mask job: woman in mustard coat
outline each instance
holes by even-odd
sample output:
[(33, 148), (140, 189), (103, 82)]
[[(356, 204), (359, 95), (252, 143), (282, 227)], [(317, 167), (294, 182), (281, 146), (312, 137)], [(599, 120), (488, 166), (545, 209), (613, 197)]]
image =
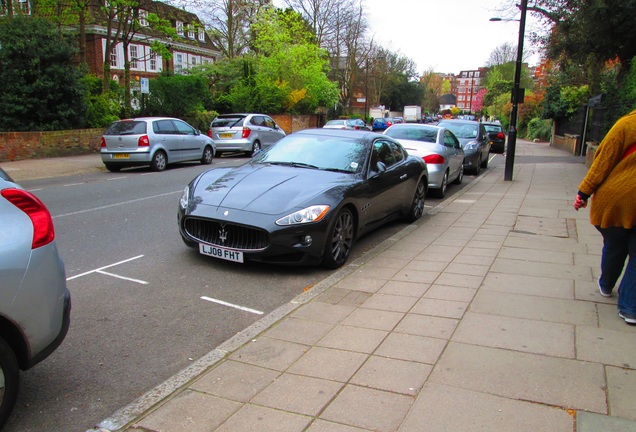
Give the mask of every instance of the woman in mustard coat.
[(618, 315), (630, 324), (636, 324), (636, 233), (633, 228), (636, 223), (636, 109), (629, 114), (619, 119), (600, 143), (593, 162), (586, 176), (580, 185), (574, 204), (576, 210), (587, 205), (588, 198), (593, 195), (590, 212), (590, 221), (599, 231), (603, 238), (603, 245), (601, 261), (601, 275), (598, 281), (599, 291), (604, 297), (610, 297), (628, 259), (627, 266), (618, 289)]

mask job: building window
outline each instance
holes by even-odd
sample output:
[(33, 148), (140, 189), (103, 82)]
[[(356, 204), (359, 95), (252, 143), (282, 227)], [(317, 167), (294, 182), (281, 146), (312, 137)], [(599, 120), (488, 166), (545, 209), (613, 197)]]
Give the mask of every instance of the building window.
[(130, 67), (135, 69), (138, 68), (138, 46), (136, 45), (130, 45), (129, 49), (130, 63)]
[(204, 42), (205, 42), (205, 34), (204, 29), (200, 28), (199, 27), (198, 33), (198, 37), (199, 41)]
[(140, 9), (139, 12), (139, 22), (140, 26), (144, 27), (148, 27), (149, 25), (147, 18), (148, 16), (148, 11)]
[(158, 70), (157, 69), (157, 56), (156, 52), (152, 51), (150, 54), (149, 59), (149, 70), (154, 71)]
[(184, 34), (184, 23), (180, 21), (176, 21), (176, 31), (178, 35), (183, 36)]
[(175, 73), (182, 73), (183, 69), (183, 55), (178, 53), (175, 56)]
[(191, 56), (191, 66), (196, 66), (197, 64), (197, 57), (193, 56), (192, 58)]
[(195, 39), (195, 33), (193, 28), (191, 26), (188, 30), (188, 37), (191, 39)]
[(476, 78), (480, 76), (480, 72), (479, 71), (475, 72), (475, 75), (474, 75)]
[(111, 50), (110, 57), (110, 63), (111, 67), (118, 67), (117, 48), (116, 46), (113, 46)]

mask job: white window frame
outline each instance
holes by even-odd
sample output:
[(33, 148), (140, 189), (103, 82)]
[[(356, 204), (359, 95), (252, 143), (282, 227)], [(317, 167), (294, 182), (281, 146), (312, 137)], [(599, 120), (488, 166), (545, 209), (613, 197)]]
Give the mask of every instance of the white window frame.
[(111, 67), (118, 68), (118, 62), (119, 64), (118, 57), (119, 59), (118, 52), (118, 47), (119, 46), (115, 45), (111, 48), (111, 52), (109, 54), (110, 61), (110, 65)]
[(153, 51), (150, 51), (148, 60), (149, 62), (149, 67), (148, 67), (150, 71), (157, 71), (157, 53)]
[(193, 39), (194, 41), (195, 37), (195, 33), (194, 28), (190, 26), (188, 29), (188, 38)]
[(174, 60), (174, 72), (177, 73), (182, 73), (184, 69), (183, 64), (183, 54), (181, 53), (175, 53)]
[(130, 45), (129, 46), (129, 57), (130, 65), (131, 69), (138, 69), (139, 51), (139, 47), (136, 45), (132, 44)]
[(181, 21), (176, 21), (176, 23), (175, 25), (177, 34), (181, 36), (184, 36), (184, 23)]
[(139, 25), (143, 27), (148, 27), (149, 25), (149, 23), (147, 19), (148, 15), (148, 11), (141, 9), (139, 11)]
[(203, 28), (199, 28), (198, 31), (198, 40), (202, 42), (205, 42), (205, 32)]

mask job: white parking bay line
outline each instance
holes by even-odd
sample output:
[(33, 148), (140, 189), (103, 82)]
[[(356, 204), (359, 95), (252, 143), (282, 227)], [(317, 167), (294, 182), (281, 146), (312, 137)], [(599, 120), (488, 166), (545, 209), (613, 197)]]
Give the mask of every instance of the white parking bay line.
[(255, 314), (262, 315), (264, 314), (264, 312), (236, 305), (219, 300), (211, 298), (206, 296), (202, 296), (201, 299), (204, 300), (215, 303), (234, 308)]
[(149, 283), (148, 282), (141, 280), (130, 278), (115, 274), (103, 271), (96, 271), (96, 273), (111, 276), (125, 280), (138, 283), (141, 284), (146, 285)]
[(66, 279), (68, 281), (97, 272), (100, 272), (108, 268), (132, 261), (143, 257), (145, 255), (140, 255), (135, 257), (131, 258), (112, 264), (96, 269), (73, 276)]

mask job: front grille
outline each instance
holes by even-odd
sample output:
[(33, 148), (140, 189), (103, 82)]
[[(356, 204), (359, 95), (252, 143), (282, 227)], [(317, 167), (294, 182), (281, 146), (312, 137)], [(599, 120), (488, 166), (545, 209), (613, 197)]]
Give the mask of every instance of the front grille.
[(200, 219), (196, 218), (187, 218), (184, 223), (185, 230), (192, 238), (201, 242), (217, 246), (241, 250), (261, 250), (267, 247), (268, 243), (268, 235), (266, 231), (249, 227), (228, 223), (221, 223), (215, 220)]

